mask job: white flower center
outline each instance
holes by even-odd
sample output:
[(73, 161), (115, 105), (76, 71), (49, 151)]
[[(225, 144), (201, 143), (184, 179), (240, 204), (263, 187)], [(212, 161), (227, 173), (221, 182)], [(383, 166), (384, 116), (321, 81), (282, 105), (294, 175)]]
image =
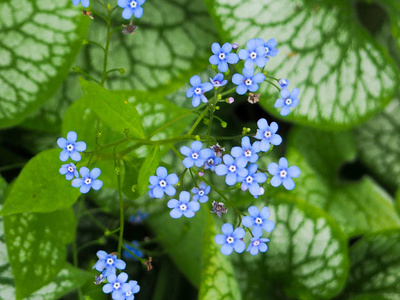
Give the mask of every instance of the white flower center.
[(215, 80), (214, 83), (214, 85), (218, 86), (221, 85), (221, 82), (217, 80)]
[(185, 211), (187, 209), (187, 205), (185, 204), (181, 204), (179, 207), (181, 211)]
[(253, 182), (253, 177), (251, 176), (247, 176), (246, 178), (246, 182), (250, 184), (251, 183)]
[(287, 80), (285, 79), (281, 79), (281, 85), (286, 85), (287, 84)]
[(191, 154), (193, 155), (191, 155), (194, 160), (195, 158), (195, 160), (199, 158), (199, 154), (195, 152), (193, 153)]
[(235, 172), (236, 170), (236, 166), (234, 165), (230, 165), (232, 166), (228, 166), (230, 167), (228, 168), (230, 172)]
[(286, 98), (285, 103), (286, 105), (290, 105), (292, 102), (293, 101), (289, 98)]
[(255, 223), (259, 225), (263, 223), (262, 219), (259, 217), (258, 216), (255, 220)]
[(252, 80), (250, 79), (246, 79), (245, 81), (245, 85), (250, 86), (252, 84)]
[(226, 241), (230, 244), (232, 244), (234, 242), (234, 238), (232, 236), (228, 236), (226, 239)]
[(253, 59), (255, 59), (257, 57), (257, 53), (255, 52), (251, 52), (250, 54), (250, 58)]
[(196, 92), (194, 93), (198, 95), (201, 94), (202, 90), (202, 89), (198, 87), (199, 88), (196, 88), (194, 92)]
[(92, 180), (89, 176), (88, 178), (85, 179), (84, 183), (88, 185), (91, 184)]
[(112, 258), (108, 258), (107, 260), (107, 264), (109, 265), (113, 265), (114, 264), (114, 260)]
[(281, 170), (279, 174), (281, 178), (285, 178), (287, 175), (287, 174), (286, 170)]
[(261, 243), (259, 242), (261, 241), (257, 240), (253, 242), (253, 246), (257, 246)]
[(130, 2), (130, 7), (132, 8), (136, 8), (137, 4), (137, 2), (133, 0), (133, 1)]
[(204, 194), (204, 191), (202, 190), (200, 190), (198, 194), (201, 196), (205, 195)]
[(214, 161), (211, 157), (207, 162), (208, 165), (213, 165), (214, 163)]
[(219, 55), (219, 59), (222, 60), (223, 60), (227, 57), (226, 56), (224, 53), (220, 53)]
[(265, 131), (264, 136), (266, 138), (270, 138), (272, 134), (271, 133), (270, 131)]
[(247, 149), (247, 151), (246, 149), (244, 153), (246, 157), (250, 157), (252, 154), (251, 150)]
[(167, 184), (167, 182), (163, 179), (159, 181), (159, 184), (161, 187), (165, 187)]
[(68, 144), (66, 148), (67, 148), (68, 151), (72, 151), (74, 148), (75, 147), (71, 144)]
[(121, 285), (120, 284), (119, 282), (115, 282), (113, 286), (115, 290), (116, 289), (119, 289)]
[(269, 52), (269, 48), (267, 47), (265, 47), (265, 54), (267, 55)]
[(69, 173), (70, 171), (70, 173), (74, 172), (74, 168), (71, 166), (70, 165), (67, 169)]
[(133, 294), (131, 293), (133, 292), (129, 291), (128, 292), (127, 291), (125, 295), (128, 297)]

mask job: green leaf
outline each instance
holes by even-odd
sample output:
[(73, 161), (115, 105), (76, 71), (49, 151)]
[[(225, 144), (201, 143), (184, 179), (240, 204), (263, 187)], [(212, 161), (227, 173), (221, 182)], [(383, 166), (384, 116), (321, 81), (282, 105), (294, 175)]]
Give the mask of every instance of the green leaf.
[(0, 56), (0, 88), (2, 92), (0, 96), (0, 127), (12, 126), (18, 123), (31, 112), (35, 110), (55, 92), (69, 71), (71, 62), (79, 51), (82, 38), (86, 36), (89, 20), (82, 15), (79, 9), (73, 8), (71, 1), (58, 1), (50, 2), (42, 0), (29, 1), (21, 5), (14, 1), (6, 0), (0, 2), (0, 46), (2, 50)]
[[(305, 0), (298, 1), (284, 0), (278, 1), (270, 0), (261, 2), (257, 0), (206, 0), (223, 37), (227, 41), (236, 41), (243, 48), (248, 39), (258, 37), (266, 39), (277, 38), (279, 54), (268, 62), (266, 69), (270, 75), (277, 77), (287, 77), (290, 81), (290, 89), (296, 87), (300, 89), (300, 103), (287, 118), (292, 121), (317, 127), (333, 129), (347, 128), (360, 123), (379, 111), (391, 100), (399, 86), (399, 75), (397, 69), (384, 48), (377, 44), (356, 19), (356, 14), (351, 1), (324, 1), (312, 2)], [(279, 117), (278, 111), (274, 106), (275, 101), (279, 96), (278, 92), (272, 86), (260, 89), (262, 95), (260, 103), (270, 112)]]
[(392, 188), (397, 188), (400, 184), (400, 164), (398, 163), (400, 160), (400, 150), (398, 146), (400, 143), (400, 121), (398, 117), (400, 113), (400, 102), (398, 98), (396, 98), (391, 103), (383, 112), (356, 129), (356, 139), (358, 148), (363, 162), (367, 165), (370, 170), (380, 177), (383, 182)]
[(366, 235), (350, 248), (350, 253), (351, 270), (345, 290), (339, 299), (354, 299), (357, 295), (357, 299), (399, 299), (400, 291), (400, 229), (395, 229), (373, 233)]
[(330, 133), (298, 127), (293, 129), (289, 137), (288, 151), (286, 156), (290, 165), (297, 165), (301, 171), (300, 177), (295, 179), (296, 187), (291, 193), (324, 210), (334, 217), (349, 237), (378, 230), (396, 227), (400, 227), (400, 220), (395, 210), (391, 197), (374, 182), (370, 178), (366, 177), (357, 182), (345, 182), (339, 178), (338, 172), (341, 165), (350, 160), (354, 159), (355, 153), (354, 141), (351, 132), (342, 132)]
[[(201, 71), (209, 65), (208, 58), (211, 54), (210, 47), (217, 38), (215, 27), (202, 0), (195, 0), (188, 2), (169, 0), (153, 0), (145, 3), (143, 7), (144, 11), (143, 17), (135, 20), (135, 24), (139, 27), (134, 35), (123, 35), (121, 31), (114, 34), (111, 42), (108, 63), (108, 69), (125, 68), (125, 74), (121, 76), (117, 71), (109, 74), (106, 86), (113, 90), (152, 90), (157, 89), (165, 95), (177, 89), (184, 83), (189, 82), (190, 77)], [(91, 59), (86, 69), (95, 72), (100, 79), (103, 70), (103, 52), (98, 47), (90, 45), (88, 55)], [(103, 22), (95, 22), (88, 38), (97, 41), (104, 41), (104, 36), (106, 29)], [(119, 26), (124, 21), (121, 16), (122, 10), (118, 9), (113, 16), (113, 22)]]
[(235, 273), (231, 264), (227, 257), (220, 252), (220, 246), (216, 244), (214, 239), (217, 232), (215, 223), (210, 213), (207, 213), (204, 232), (202, 252), (203, 264), (203, 269), (201, 275), (201, 281), (198, 300), (218, 299), (221, 300), (225, 299), (229, 300), (242, 299), (238, 283), (235, 277)]
[(59, 159), (59, 154), (62, 149), (52, 149), (40, 153), (30, 160), (24, 167), (12, 187), (7, 197), (3, 208), (0, 213), (6, 215), (27, 212), (49, 212), (64, 208), (69, 207), (75, 202), (80, 194), (79, 189), (73, 188), (70, 181), (66, 180), (64, 176), (59, 174), (59, 169), (62, 163)]
[[(73, 239), (75, 231), (75, 220), (72, 208), (60, 210), (45, 214), (31, 213), (18, 214), (4, 217), (4, 227), (7, 250), (9, 254), (9, 259), (13, 272), (15, 280), (17, 299), (22, 299), (49, 283), (53, 280), (65, 264), (66, 254), (66, 244), (70, 243)], [(35, 280), (31, 280), (34, 276)]]
[(125, 171), (125, 175), (123, 181), (122, 189), (124, 194), (130, 199), (133, 200), (139, 197), (140, 197), (140, 195), (138, 189), (138, 177), (139, 171), (143, 163), (143, 159), (137, 159), (133, 157), (127, 156), (124, 160), (123, 162)]
[(203, 237), (207, 211), (203, 205), (200, 210), (196, 213), (195, 217), (189, 219), (185, 218), (176, 219), (172, 219), (169, 214), (169, 210), (157, 213), (151, 213), (149, 217), (148, 222), (153, 232), (155, 232), (164, 248), (170, 256), (172, 260), (196, 288), (199, 288), (201, 280), (202, 266), (202, 255)]
[(156, 170), (159, 165), (160, 157), (160, 151), (158, 146), (156, 145), (157, 146), (153, 146), (144, 162), (140, 169), (138, 176), (138, 189), (139, 195), (142, 195), (147, 188), (149, 184), (149, 177), (154, 174)]
[[(265, 236), (270, 239), (268, 252), (253, 256), (247, 253), (236, 257), (236, 272), (240, 286), (247, 299), (284, 299), (281, 294), (283, 289), (292, 299), (329, 299), (340, 292), (344, 286), (348, 271), (348, 263), (347, 242), (346, 238), (338, 224), (327, 214), (318, 208), (307, 203), (291, 195), (281, 193), (268, 198), (268, 206), (271, 212), (270, 219), (274, 221), (276, 225), (272, 233)], [(261, 200), (266, 205), (266, 197), (257, 200), (257, 206), (261, 207)], [(245, 196), (248, 200), (252, 196)]]
[(106, 124), (117, 132), (123, 133), (128, 129), (130, 135), (137, 138), (144, 138), (145, 136), (141, 120), (139, 115), (134, 105), (127, 101), (128, 99), (117, 94), (102, 87), (97, 84), (90, 82), (80, 78), (80, 83), (84, 93), (84, 98), (88, 105)]

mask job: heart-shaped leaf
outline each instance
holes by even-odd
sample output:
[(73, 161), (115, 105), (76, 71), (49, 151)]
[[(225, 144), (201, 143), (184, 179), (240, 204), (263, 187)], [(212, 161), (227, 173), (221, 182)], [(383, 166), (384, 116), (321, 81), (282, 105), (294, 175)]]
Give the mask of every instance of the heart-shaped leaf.
[[(293, 1), (289, 0), (269, 0), (261, 2), (257, 0), (207, 0), (208, 5), (225, 40), (237, 41), (243, 48), (248, 39), (261, 37), (265, 39), (276, 38), (279, 50), (278, 56), (271, 58), (266, 67), (268, 74), (290, 79), (290, 89), (296, 87), (300, 89), (300, 103), (288, 116), (289, 120), (318, 127), (335, 129), (348, 127), (361, 123), (388, 103), (398, 89), (399, 77), (397, 69), (385, 50), (376, 43), (360, 25), (357, 20), (351, 2), (347, 1), (319, 1), (314, 3), (304, 0)], [(280, 97), (276, 90), (271, 88), (261, 88), (262, 97), (260, 103), (275, 115), (279, 115), (274, 107), (275, 100)]]
[(88, 21), (81, 13), (79, 9), (73, 8), (71, 1), (55, 1), (51, 2), (40, 0), (27, 1), (22, 5), (18, 2), (7, 0), (0, 2), (0, 44), (1, 48), (0, 61), (0, 88), (1, 92), (0, 99), (0, 128), (16, 124), (46, 101), (57, 89), (67, 75), (72, 61), (80, 49), (82, 38), (86, 36)]

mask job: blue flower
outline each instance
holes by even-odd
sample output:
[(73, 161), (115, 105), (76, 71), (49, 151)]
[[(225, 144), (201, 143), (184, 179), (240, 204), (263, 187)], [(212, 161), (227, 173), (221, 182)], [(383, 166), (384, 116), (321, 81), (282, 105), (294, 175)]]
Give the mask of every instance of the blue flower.
[(96, 178), (100, 176), (101, 172), (99, 168), (94, 168), (90, 171), (89, 169), (85, 167), (81, 167), (79, 173), (81, 174), (82, 178), (77, 178), (72, 181), (72, 186), (75, 187), (80, 187), (80, 192), (83, 193), (88, 193), (91, 187), (95, 190), (99, 190), (103, 185), (102, 181)]
[(77, 5), (81, 2), (83, 7), (89, 7), (90, 3), (90, 1), (88, 0), (81, 0), (83, 1), (79, 0), (72, 0), (73, 5)]
[(77, 133), (73, 131), (69, 131), (67, 135), (67, 139), (61, 137), (57, 141), (58, 146), (63, 149), (61, 153), (60, 154), (59, 159), (64, 162), (68, 160), (69, 156), (71, 159), (75, 161), (79, 161), (81, 160), (81, 156), (79, 152), (81, 152), (86, 150), (86, 143), (81, 141), (80, 142), (76, 142), (77, 138)]
[(134, 296), (133, 294), (137, 293), (140, 291), (140, 287), (137, 282), (137, 281), (130, 280), (128, 283), (123, 285), (122, 288), (122, 289), (125, 294), (124, 293), (125, 298), (122, 299), (126, 300), (134, 300)]
[(211, 187), (206, 185), (203, 181), (199, 184), (199, 188), (194, 187), (191, 191), (194, 195), (192, 199), (194, 201), (198, 201), (202, 203), (204, 203), (208, 201), (208, 196), (206, 195), (210, 193)]
[(275, 225), (273, 221), (267, 219), (270, 217), (270, 212), (268, 208), (269, 207), (263, 207), (260, 212), (256, 206), (250, 206), (248, 210), (250, 216), (247, 216), (243, 217), (242, 222), (243, 225), (248, 228), (253, 228), (252, 230), (252, 234), (256, 237), (261, 237), (263, 230), (270, 232), (275, 228)]
[(143, 212), (139, 210), (136, 215), (132, 215), (129, 219), (129, 223), (130, 222), (134, 224), (139, 224), (143, 222), (148, 216), (148, 214), (147, 212)]
[(129, 285), (130, 284), (126, 283), (128, 276), (125, 272), (123, 272), (118, 275), (118, 277), (114, 274), (109, 275), (107, 278), (108, 283), (104, 285), (102, 289), (104, 293), (108, 294), (112, 292), (112, 299), (117, 300), (121, 300), (125, 299), (124, 290), (126, 290), (130, 287), (125, 287), (125, 285)]
[(118, 259), (116, 255), (107, 254), (105, 251), (99, 250), (96, 254), (99, 259), (92, 268), (100, 272), (104, 272), (101, 274), (106, 277), (107, 277), (112, 274), (116, 274), (116, 269), (122, 270), (126, 268), (126, 264), (123, 260), (119, 259)]
[(75, 165), (72, 163), (69, 164), (66, 164), (62, 165), (60, 169), (59, 168), (59, 173), (66, 176), (64, 177), (68, 180), (70, 180), (74, 178), (74, 177), (78, 178), (79, 176), (79, 174), (77, 170)]
[(210, 80), (213, 86), (216, 88), (226, 85), (227, 81), (228, 80), (224, 80), (224, 75), (221, 73), (217, 73), (214, 78), (210, 78)]
[(273, 38), (265, 42), (264, 39), (259, 38), (259, 39), (256, 40), (257, 46), (261, 45), (264, 47), (265, 51), (265, 56), (267, 60), (267, 62), (269, 61), (270, 57), (275, 57), (278, 53), (278, 49), (274, 48), (277, 46), (277, 43), (275, 39)]
[(118, 4), (119, 7), (124, 8), (122, 15), (123, 18), (128, 20), (131, 19), (133, 14), (134, 14), (136, 18), (141, 18), (143, 14), (143, 9), (140, 5), (144, 4), (145, 0), (118, 0), (117, 4)]
[(181, 154), (187, 156), (183, 161), (183, 165), (187, 168), (191, 168), (194, 164), (198, 167), (204, 166), (203, 165), (208, 158), (212, 156), (214, 152), (210, 149), (208, 148), (202, 149), (203, 145), (200, 141), (195, 141), (191, 143), (191, 148), (190, 148), (186, 146), (182, 146), (180, 149)]
[(246, 165), (249, 162), (253, 163), (257, 161), (258, 160), (258, 156), (257, 154), (260, 150), (260, 142), (256, 142), (252, 145), (251, 146), (250, 139), (248, 136), (244, 136), (241, 141), (242, 147), (240, 147), (236, 146), (231, 149), (231, 155), (237, 159), (238, 163)]
[(258, 83), (260, 83), (264, 81), (265, 77), (265, 75), (261, 73), (258, 73), (254, 75), (254, 70), (253, 68), (249, 69), (244, 67), (243, 71), (243, 75), (242, 75), (238, 73), (234, 74), (232, 78), (232, 82), (237, 85), (236, 92), (240, 95), (244, 95), (247, 91), (254, 92), (258, 90), (259, 88)]
[(257, 132), (255, 136), (256, 139), (260, 139), (261, 140), (260, 145), (260, 150), (265, 152), (269, 150), (270, 148), (270, 144), (274, 145), (276, 146), (281, 144), (282, 140), (281, 136), (277, 134), (276, 133), (278, 129), (278, 125), (276, 122), (272, 122), (269, 127), (267, 120), (263, 118), (260, 118), (257, 123), (258, 127)]
[(238, 179), (238, 174), (241, 178), (246, 176), (248, 172), (245, 168), (246, 164), (243, 160), (239, 162), (232, 157), (231, 155), (227, 154), (223, 156), (223, 158), (224, 164), (219, 164), (221, 165), (216, 166), (215, 171), (217, 175), (221, 176), (226, 175), (226, 176), (225, 180), (226, 184), (231, 186), (235, 185)]
[[(140, 246), (138, 242), (136, 241), (132, 241), (131, 244), (133, 245), (124, 244), (125, 247), (130, 251), (136, 255), (141, 258), (145, 255), (143, 253), (140, 249), (139, 251)], [(124, 250), (123, 253), (124, 258), (130, 260), (137, 260), (137, 258), (126, 250)]]
[(205, 169), (210, 169), (211, 171), (215, 171), (215, 166), (221, 163), (222, 161), (223, 160), (219, 157), (215, 155), (215, 151), (213, 151), (212, 155), (206, 159), (206, 160), (203, 167)]
[(298, 88), (294, 88), (290, 94), (290, 91), (286, 88), (285, 88), (280, 91), (281, 98), (277, 99), (274, 106), (276, 108), (283, 107), (280, 112), (281, 115), (284, 116), (288, 115), (290, 112), (290, 108), (293, 108), (297, 106), (299, 102), (298, 96), (299, 94), (299, 90)]
[(188, 218), (192, 218), (195, 214), (200, 208), (200, 206), (198, 202), (194, 201), (190, 201), (191, 195), (190, 197), (190, 193), (186, 191), (182, 191), (179, 196), (179, 201), (175, 199), (171, 199), (168, 203), (167, 206), (172, 209), (170, 213), (170, 216), (175, 219), (179, 218), (183, 215)]
[(283, 185), (287, 190), (291, 190), (295, 187), (295, 183), (294, 182), (291, 178), (297, 178), (300, 174), (300, 169), (296, 166), (294, 166), (288, 167), (288, 162), (286, 158), (282, 157), (279, 161), (279, 165), (275, 163), (270, 163), (268, 166), (268, 172), (273, 176), (271, 180), (271, 185), (275, 187), (277, 187), (283, 183)]
[(245, 60), (245, 68), (249, 69), (253, 69), (254, 67), (254, 62), (259, 68), (263, 68), (266, 64), (268, 60), (267, 59), (265, 55), (265, 51), (264, 45), (259, 44), (256, 39), (251, 39), (246, 43), (247, 49), (241, 49), (239, 52), (239, 58), (243, 60)]
[(212, 55), (209, 59), (210, 64), (214, 65), (218, 65), (218, 70), (221, 72), (226, 72), (228, 69), (228, 63), (231, 64), (236, 64), (239, 60), (238, 56), (234, 53), (230, 53), (232, 49), (232, 45), (229, 43), (225, 43), (222, 47), (217, 43), (213, 43), (211, 47), (211, 49), (214, 55)]
[(213, 89), (213, 85), (209, 82), (207, 82), (201, 83), (201, 78), (197, 75), (193, 75), (190, 80), (190, 84), (193, 86), (186, 91), (186, 96), (189, 98), (193, 97), (192, 98), (192, 103), (193, 107), (196, 107), (200, 105), (200, 101), (207, 103), (208, 99), (202, 94)]
[(222, 245), (221, 249), (221, 253), (225, 255), (230, 255), (234, 250), (238, 253), (242, 253), (245, 249), (245, 243), (241, 240), (245, 235), (244, 229), (239, 227), (234, 230), (232, 224), (226, 223), (221, 227), (223, 234), (215, 235), (215, 242), (220, 245)]
[(238, 181), (242, 181), (241, 188), (244, 191), (248, 189), (249, 189), (250, 193), (256, 198), (258, 198), (258, 196), (262, 194), (261, 189), (259, 185), (260, 183), (264, 183), (267, 179), (267, 176), (263, 173), (256, 173), (258, 168), (257, 164), (250, 164), (247, 169), (248, 170), (248, 174), (244, 177), (238, 177)]
[(251, 237), (251, 242), (247, 249), (247, 251), (249, 251), (251, 255), (257, 255), (259, 251), (262, 252), (266, 252), (268, 249), (266, 242), (269, 242), (270, 240), (266, 238), (253, 237), (252, 239)]
[(280, 79), (279, 80), (279, 85), (282, 89), (287, 87), (289, 84), (289, 80), (287, 79), (282, 78)]
[(150, 188), (149, 195), (152, 198), (157, 198), (161, 199), (165, 192), (169, 196), (174, 196), (177, 190), (172, 186), (178, 183), (179, 179), (177, 175), (173, 173), (169, 175), (165, 167), (158, 167), (156, 171), (157, 176), (150, 176), (149, 181), (151, 185), (148, 187)]

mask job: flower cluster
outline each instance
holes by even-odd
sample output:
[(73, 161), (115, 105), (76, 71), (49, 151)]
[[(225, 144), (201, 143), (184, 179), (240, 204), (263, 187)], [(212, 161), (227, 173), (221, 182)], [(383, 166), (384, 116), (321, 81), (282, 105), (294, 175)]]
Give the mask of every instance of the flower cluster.
[[(138, 19), (142, 17), (143, 13), (143, 8), (141, 7), (145, 2), (147, 0), (118, 0), (117, 3), (120, 8), (123, 8), (122, 15), (123, 18), (127, 20), (131, 19), (133, 15)], [(72, 0), (73, 5), (77, 5), (81, 3), (83, 7), (87, 8), (90, 4), (90, 0)]]
[(92, 268), (102, 273), (96, 277), (96, 285), (106, 281), (108, 282), (102, 288), (103, 292), (107, 294), (112, 293), (112, 299), (117, 300), (134, 300), (134, 294), (139, 292), (140, 287), (136, 281), (132, 280), (128, 281), (128, 276), (125, 272), (121, 272), (117, 277), (116, 269), (120, 270), (124, 270), (127, 264), (122, 260), (117, 258), (114, 252), (109, 254), (101, 250), (96, 253), (98, 260)]
[[(266, 119), (262, 118), (257, 121), (258, 128), (255, 135), (247, 134), (251, 131), (245, 128), (242, 133), (241, 144), (225, 151), (218, 143), (210, 147), (206, 147), (201, 136), (196, 136), (196, 140), (188, 146), (184, 145), (180, 149), (182, 163), (185, 169), (180, 176), (190, 172), (196, 186), (191, 189), (191, 193), (184, 190), (179, 193), (179, 199), (170, 199), (166, 205), (171, 209), (170, 216), (175, 219), (184, 216), (191, 219), (200, 208), (200, 204), (208, 201), (211, 190), (219, 194), (227, 203), (212, 201), (212, 212), (221, 217), (223, 213), (227, 213), (226, 203), (234, 207), (243, 227), (234, 228), (232, 224), (226, 222), (222, 227), (222, 234), (215, 235), (215, 242), (221, 246), (221, 252), (225, 255), (229, 255), (234, 251), (240, 254), (246, 250), (245, 236), (245, 229), (252, 232), (252, 236), (246, 249), (252, 256), (267, 251), (269, 239), (262, 236), (264, 232), (271, 233), (275, 226), (274, 221), (268, 220), (270, 212), (268, 207), (263, 207), (259, 210), (256, 206), (250, 206), (248, 210), (249, 215), (242, 218), (236, 207), (224, 196), (222, 192), (206, 180), (206, 172), (225, 177), (225, 183), (232, 189), (239, 186), (244, 191), (248, 190), (255, 199), (264, 194), (264, 184), (269, 183), (275, 188), (281, 185), (288, 190), (294, 189), (295, 185), (293, 179), (301, 175), (298, 166), (289, 166), (287, 159), (283, 157), (279, 160), (279, 164), (273, 162), (268, 165), (267, 171), (259, 168), (258, 161), (264, 154), (282, 143), (282, 137), (277, 133), (280, 126), (275, 122), (268, 123)], [(190, 78), (191, 87), (186, 91), (187, 98), (191, 98), (193, 107), (197, 107), (202, 103), (208, 103), (206, 110), (199, 118), (205, 115), (210, 110), (210, 118), (208, 122), (210, 133), (212, 117), (219, 118), (212, 114), (219, 108), (215, 105), (221, 101), (222, 91), (230, 81), (237, 86), (232, 88), (237, 94), (242, 95), (249, 93), (249, 102), (253, 104), (259, 101), (260, 94), (252, 94), (259, 90), (259, 84), (265, 81), (277, 80), (281, 97), (275, 102), (275, 107), (282, 107), (280, 115), (287, 115), (292, 107), (297, 107), (299, 91), (296, 87), (289, 93), (289, 80), (283, 78), (279, 79), (265, 75), (264, 68), (271, 57), (275, 57), (278, 53), (276, 39), (264, 40), (259, 38), (249, 40), (246, 45), (246, 49), (238, 49), (239, 45), (226, 43), (222, 45), (216, 43), (212, 44), (211, 49), (213, 54), (209, 59), (210, 64), (221, 73), (217, 73), (209, 82), (202, 82), (199, 76), (195, 75)], [(156, 176), (149, 177), (150, 185), (149, 196), (153, 198), (161, 198), (166, 194), (171, 197), (176, 194), (175, 186), (179, 181), (178, 176), (173, 173), (168, 175), (167, 169), (163, 167), (157, 167)], [(241, 74), (233, 72), (232, 65), (237, 64), (241, 58), (244, 62), (244, 67)], [(214, 98), (210, 101), (205, 94), (215, 88)], [(209, 143), (212, 138), (209, 133), (203, 140)], [(196, 173), (202, 181), (197, 186), (195, 178)], [(235, 100), (230, 96), (225, 102), (231, 103)], [(231, 91), (222, 94), (230, 94)]]
[[(80, 193), (88, 193), (90, 189), (98, 190), (102, 187), (103, 183), (102, 181), (97, 179), (100, 176), (101, 172), (99, 168), (94, 168), (90, 171), (87, 167), (81, 167), (78, 174), (77, 168), (74, 163), (63, 164), (59, 170), (59, 174), (65, 175), (66, 180), (72, 180), (71, 184), (73, 187), (80, 188)], [(70, 131), (67, 135), (67, 139), (62, 137), (57, 140), (57, 144), (62, 150), (59, 157), (61, 161), (66, 162), (70, 158), (76, 162), (81, 160), (81, 156), (80, 152), (86, 151), (86, 143), (82, 141), (77, 141), (77, 135), (75, 131)], [(80, 172), (81, 177), (82, 178), (78, 177)]]
[[(192, 76), (190, 80), (191, 87), (187, 90), (186, 95), (188, 98), (192, 98), (192, 103), (193, 107), (199, 106), (201, 102), (208, 103), (208, 99), (204, 94), (212, 89), (213, 87), (217, 89), (226, 85), (229, 81), (224, 78), (224, 73), (228, 76), (229, 65), (237, 64), (240, 60), (244, 60), (244, 67), (241, 74), (237, 73), (233, 74), (232, 79), (232, 83), (236, 85), (236, 91), (238, 95), (243, 95), (249, 92), (250, 98), (259, 88), (259, 84), (270, 79), (277, 80), (280, 88), (280, 97), (276, 102), (274, 106), (281, 109), (280, 114), (283, 116), (289, 115), (291, 109), (297, 106), (299, 102), (299, 89), (295, 88), (291, 92), (288, 90), (289, 80), (282, 78), (278, 80), (270, 76), (267, 78), (263, 71), (271, 57), (277, 56), (278, 52), (276, 39), (272, 38), (267, 41), (261, 38), (251, 39), (246, 43), (246, 48), (239, 50), (237, 55), (238, 45), (227, 43), (221, 45), (217, 43), (213, 43), (211, 47), (212, 54), (209, 59), (210, 64), (216, 67), (221, 73), (216, 74), (214, 78), (210, 78), (210, 82), (202, 82), (198, 75)], [(233, 103), (234, 98), (230, 97), (225, 102)], [(248, 101), (251, 103), (257, 103), (260, 94), (257, 94), (257, 101)], [(256, 73), (256, 67), (261, 69), (260, 73)]]

